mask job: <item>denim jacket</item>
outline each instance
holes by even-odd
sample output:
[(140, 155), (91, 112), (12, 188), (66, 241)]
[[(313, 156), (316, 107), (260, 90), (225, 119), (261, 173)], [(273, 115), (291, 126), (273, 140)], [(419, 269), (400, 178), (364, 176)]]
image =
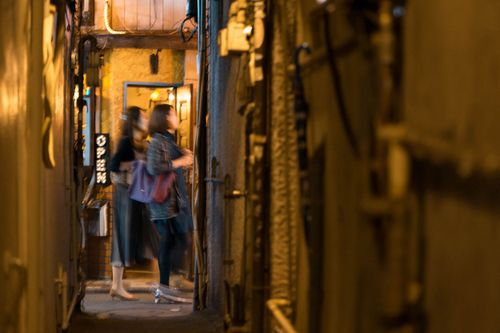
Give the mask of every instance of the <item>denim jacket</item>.
[[(168, 132), (163, 134), (155, 133), (149, 146), (146, 163), (148, 172), (152, 175), (156, 176), (162, 173), (176, 171), (176, 180), (174, 186), (174, 190), (167, 201), (161, 204), (150, 202), (151, 220), (164, 220), (178, 216), (177, 220), (183, 220), (181, 224), (187, 224), (178, 226), (187, 229), (192, 224), (186, 185), (182, 168), (173, 170), (172, 161), (182, 156), (182, 152), (176, 144), (174, 136)], [(190, 219), (185, 222), (184, 219)]]

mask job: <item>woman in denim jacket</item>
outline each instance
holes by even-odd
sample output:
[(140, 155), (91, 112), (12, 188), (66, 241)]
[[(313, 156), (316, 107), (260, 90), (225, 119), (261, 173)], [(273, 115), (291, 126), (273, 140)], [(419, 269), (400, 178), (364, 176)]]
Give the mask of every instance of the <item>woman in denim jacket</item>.
[(188, 150), (182, 150), (176, 145), (174, 134), (180, 124), (177, 113), (171, 105), (165, 104), (155, 105), (150, 118), (149, 131), (152, 138), (147, 154), (147, 170), (152, 175), (157, 176), (163, 173), (176, 172), (176, 180), (168, 198), (164, 203), (157, 203), (153, 202), (149, 204), (151, 219), (155, 224), (161, 237), (158, 258), (160, 274), (160, 284), (168, 286), (171, 266), (171, 254), (174, 244), (184, 249), (188, 246), (188, 233), (192, 227), (192, 221), (187, 192), (187, 188), (182, 169), (191, 166), (193, 162), (192, 153)]

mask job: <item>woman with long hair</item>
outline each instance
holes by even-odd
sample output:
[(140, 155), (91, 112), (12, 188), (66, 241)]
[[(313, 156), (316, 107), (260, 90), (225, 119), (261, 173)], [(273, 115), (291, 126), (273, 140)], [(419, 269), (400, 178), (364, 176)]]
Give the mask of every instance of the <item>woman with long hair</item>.
[(152, 112), (149, 125), (149, 132), (152, 138), (147, 154), (147, 171), (156, 177), (163, 173), (175, 172), (175, 182), (166, 201), (162, 203), (151, 202), (149, 205), (151, 218), (160, 234), (160, 242), (158, 259), (160, 274), (160, 285), (169, 286), (172, 250), (176, 247), (181, 248), (180, 254), (188, 247), (188, 233), (192, 228), (192, 219), (187, 192), (187, 188), (182, 169), (192, 166), (193, 156), (189, 150), (181, 150), (175, 142), (175, 132), (179, 126), (179, 121), (177, 113), (171, 105), (165, 104), (160, 104), (155, 106)]
[(145, 159), (147, 147), (147, 132), (148, 120), (146, 115), (140, 107), (132, 106), (127, 109), (123, 125), (123, 132), (116, 151), (111, 161), (110, 166), (114, 186), (113, 199), (113, 224), (111, 261), (113, 278), (110, 294), (113, 298), (117, 297), (122, 300), (136, 300), (137, 298), (125, 290), (123, 283), (123, 276), (124, 268), (132, 265), (148, 256), (144, 254), (149, 250), (145, 242), (148, 219), (147, 205), (129, 198), (128, 189), (132, 174), (132, 162), (137, 159)]

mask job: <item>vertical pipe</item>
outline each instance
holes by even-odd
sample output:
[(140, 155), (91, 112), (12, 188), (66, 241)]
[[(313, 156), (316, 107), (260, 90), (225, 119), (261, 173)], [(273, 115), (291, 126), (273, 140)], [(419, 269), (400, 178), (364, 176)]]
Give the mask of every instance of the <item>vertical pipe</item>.
[(198, 179), (193, 181), (193, 205), (194, 209), (193, 214), (194, 225), (195, 257), (195, 289), (193, 306), (195, 310), (200, 310), (206, 307), (205, 290), (206, 286), (205, 281), (205, 274), (206, 270), (204, 246), (206, 209), (206, 188), (205, 184), (206, 172), (206, 123), (205, 119), (206, 115), (206, 89), (205, 34), (205, 0), (197, 0), (199, 33), (198, 38), (198, 55), (197, 62), (199, 73), (197, 109), (197, 126), (194, 150), (195, 162), (195, 171), (197, 171)]
[[(407, 241), (406, 217), (407, 209), (403, 203), (396, 207), (388, 218), (387, 237), (387, 262), (386, 266), (384, 314), (390, 323), (401, 316), (404, 310), (406, 281), (405, 270), (405, 261), (406, 257), (405, 245)], [(378, 36), (381, 86), (379, 128), (383, 129), (385, 125), (394, 124), (398, 119), (399, 109), (395, 99), (395, 60), (396, 40), (394, 28), (393, 5), (393, 0), (384, 0), (380, 2), (379, 16), (380, 30)], [(380, 143), (382, 148), (379, 155), (384, 161), (385, 170), (381, 177), (385, 180), (384, 193), (389, 200), (403, 199), (406, 195), (406, 183), (408, 176), (408, 163), (406, 153), (396, 137)], [(400, 325), (392, 323), (389, 329), (393, 332), (400, 332)]]

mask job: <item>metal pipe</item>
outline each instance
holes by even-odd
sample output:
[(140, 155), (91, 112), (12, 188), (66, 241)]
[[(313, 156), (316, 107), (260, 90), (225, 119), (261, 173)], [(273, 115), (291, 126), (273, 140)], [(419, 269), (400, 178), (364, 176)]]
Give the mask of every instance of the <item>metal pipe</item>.
[(110, 5), (108, 0), (106, 0), (104, 6), (104, 22), (106, 30), (111, 34), (124, 34), (127, 32), (125, 31), (118, 31), (114, 30), (111, 26), (111, 22), (109, 20), (109, 11)]
[(413, 157), (438, 165), (446, 165), (455, 169), (461, 178), (466, 178), (475, 174), (493, 178), (497, 178), (500, 174), (500, 155), (492, 153), (486, 154), (479, 153), (471, 146), (462, 146), (451, 141), (439, 138), (436, 136), (429, 136), (412, 129), (408, 127), (401, 142), (406, 146)]
[(72, 299), (70, 306), (66, 315), (65, 314), (65, 319), (62, 324), (62, 329), (63, 331), (68, 329), (72, 315), (77, 304), (79, 299), (79, 297), (83, 290), (83, 282), (84, 281), (80, 282), (80, 286), (78, 292), (74, 293)]
[(192, 186), (192, 199), (194, 230), (195, 254), (195, 286), (193, 307), (196, 311), (206, 308), (206, 298), (205, 294), (206, 286), (206, 273), (205, 252), (203, 248), (203, 243), (206, 232), (205, 222), (206, 214), (206, 185), (204, 181), (206, 177), (206, 124), (204, 118), (206, 115), (206, 87), (207, 83), (206, 72), (206, 25), (206, 11), (205, 0), (197, 0), (199, 36), (198, 41), (198, 56), (197, 60), (199, 81), (198, 79), (197, 114), (197, 128), (195, 134), (195, 142), (193, 151), (194, 157), (194, 168)]
[(284, 299), (271, 299), (266, 302), (266, 304), (273, 316), (281, 327), (287, 333), (298, 333), (298, 332), (286, 316), (285, 316), (279, 306), (291, 306), (291, 301)]
[(83, 289), (84, 282), (82, 280), (80, 283), (78, 292), (73, 293), (69, 309), (67, 305), (67, 300), (66, 296), (68, 292), (68, 277), (62, 266), (60, 264), (59, 269), (58, 278), (54, 280), (57, 287), (57, 293), (62, 305), (61, 307), (62, 313), (62, 317), (61, 330), (66, 331), (69, 327), (70, 321), (75, 308), (78, 302), (79, 296)]

